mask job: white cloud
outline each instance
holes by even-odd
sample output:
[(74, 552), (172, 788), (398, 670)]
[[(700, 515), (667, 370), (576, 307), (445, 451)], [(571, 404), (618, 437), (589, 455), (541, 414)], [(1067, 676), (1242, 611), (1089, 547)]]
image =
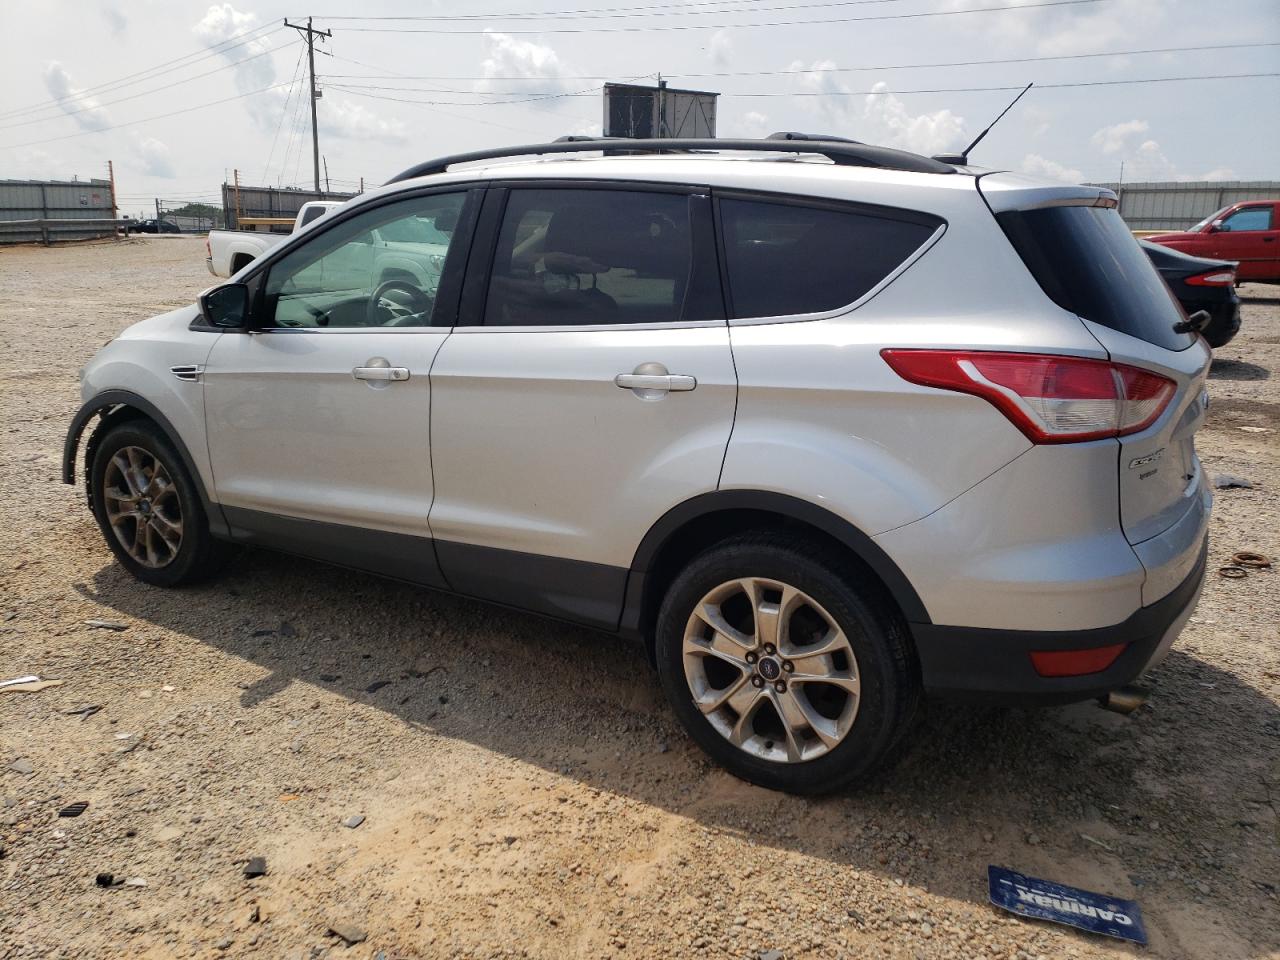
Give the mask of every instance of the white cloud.
[(1027, 154), (1020, 165), (1021, 172), (1054, 180), (1072, 183), (1080, 183), (1084, 181), (1084, 175), (1080, 170), (1068, 167), (1062, 164), (1037, 154)]
[[(230, 2), (209, 7), (204, 16), (192, 29), (195, 34), (208, 48), (216, 50), (222, 59), (235, 66), (232, 72), (237, 90), (241, 93), (259, 91), (277, 82), (276, 68), (269, 53), (273, 46), (266, 37), (247, 40), (241, 35), (260, 26), (256, 14), (238, 11)], [(245, 108), (256, 125), (266, 130), (275, 130), (287, 91), (282, 88), (245, 99)]]
[(57, 106), (76, 121), (82, 129), (93, 131), (100, 130), (110, 125), (110, 118), (106, 110), (100, 106), (97, 100), (73, 88), (70, 76), (58, 61), (49, 61), (43, 75), (45, 86), (51, 96), (58, 101)]
[(132, 147), (132, 153), (144, 175), (167, 179), (176, 177), (169, 148), (165, 143), (153, 137), (136, 136)]
[(502, 91), (521, 88), (520, 84), (504, 83), (504, 78), (535, 78), (544, 82), (530, 86), (530, 94), (547, 93), (568, 93), (574, 85), (561, 77), (570, 72), (551, 46), (487, 30), (485, 36), (488, 43), (488, 53), (481, 65), (484, 78), (474, 85), (478, 92)]
[(756, 111), (749, 111), (743, 117), (740, 125), (741, 135), (750, 138), (761, 138), (771, 131), (769, 118), (766, 114)]
[(1149, 122), (1135, 119), (1107, 126), (1099, 129), (1091, 136), (1091, 143), (1107, 154), (1113, 154), (1126, 149), (1129, 140), (1149, 131)]
[(237, 11), (230, 2), (209, 7), (205, 15), (193, 28), (193, 32), (207, 47), (214, 48), (226, 44), (219, 52), (226, 61), (239, 65), (233, 72), (241, 92), (269, 85), (276, 79), (275, 66), (269, 56), (258, 56), (272, 49), (271, 41), (264, 37), (246, 41), (242, 34), (253, 30), (260, 25), (256, 14)]
[(723, 67), (728, 65), (733, 51), (733, 43), (727, 31), (721, 29), (713, 33), (708, 44), (707, 51), (713, 64)]
[(384, 119), (362, 105), (345, 99), (341, 100), (324, 97), (319, 102), (318, 120), (322, 133), (366, 141), (375, 141), (397, 144), (405, 143), (408, 139), (406, 124), (397, 119)]
[[(864, 101), (863, 118), (868, 130), (882, 131), (878, 137), (868, 138), (871, 142), (917, 152), (927, 156), (962, 149), (967, 142), (965, 120), (946, 108), (926, 113), (912, 114), (901, 100), (891, 94), (867, 95)], [(873, 91), (887, 90), (887, 85), (882, 82), (873, 85)]]
[[(988, 49), (1030, 49), (1039, 55), (1056, 56), (1086, 53), (1132, 45), (1134, 37), (1147, 36), (1167, 19), (1170, 5), (1167, 0), (1111, 0), (1106, 3), (1068, 5), (1015, 12), (997, 16), (986, 14), (950, 17), (948, 27), (980, 37)], [(992, 7), (990, 0), (949, 0), (949, 8), (955, 10)], [(1044, 0), (1009, 0), (1004, 6), (1013, 7), (1042, 4)]]
[[(966, 120), (945, 108), (925, 113), (912, 113), (903, 101), (888, 91), (887, 83), (879, 82), (872, 87), (873, 92), (859, 99), (832, 68), (836, 65), (831, 60), (815, 61), (797, 78), (803, 91), (818, 95), (802, 98), (831, 128), (820, 132), (843, 136), (869, 143), (899, 148), (927, 155), (958, 150), (965, 145)], [(804, 64), (798, 61), (791, 65), (791, 70), (804, 70)]]
[(108, 5), (103, 8), (102, 13), (110, 29), (113, 36), (118, 36), (125, 30), (128, 25), (128, 19), (119, 8), (113, 5)]

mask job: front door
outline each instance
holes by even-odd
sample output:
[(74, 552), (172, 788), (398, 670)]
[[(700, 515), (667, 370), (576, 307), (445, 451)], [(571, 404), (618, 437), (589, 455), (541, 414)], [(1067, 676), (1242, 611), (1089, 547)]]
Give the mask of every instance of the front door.
[(1280, 226), (1275, 217), (1274, 203), (1244, 205), (1226, 217), (1211, 237), (1211, 251), (1208, 255), (1215, 258), (1238, 261), (1237, 278), (1241, 280), (1280, 279)]
[[(428, 518), (432, 496), (430, 440), (431, 365), (454, 320), (469, 232), (467, 215), (480, 198), (456, 191), (429, 193), (376, 206), (314, 230), (266, 264), (258, 277), (250, 333), (223, 335), (214, 346), (204, 370), (208, 440), (216, 494), (236, 537), (420, 582), (442, 585), (431, 545)], [(401, 238), (394, 259), (382, 258), (378, 231), (391, 231)]]
[(734, 413), (736, 383), (715, 258), (710, 203), (704, 192), (608, 184), (545, 187), (527, 184), (490, 189), (474, 247), (494, 251), (491, 269), (470, 276), (458, 327), (442, 348), (432, 371), (432, 439), (436, 497), (430, 519), (443, 572), (454, 590), (606, 628), (617, 626), (628, 569), (642, 536), (669, 508), (716, 488)]

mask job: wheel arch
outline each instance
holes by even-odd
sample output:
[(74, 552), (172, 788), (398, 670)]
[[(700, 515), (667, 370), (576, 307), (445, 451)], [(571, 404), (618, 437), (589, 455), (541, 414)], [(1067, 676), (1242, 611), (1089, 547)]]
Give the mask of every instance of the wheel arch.
[(844, 519), (817, 505), (781, 493), (751, 490), (725, 490), (702, 495), (675, 506), (654, 524), (638, 546), (629, 573), (620, 624), (622, 634), (643, 638), (652, 653), (652, 629), (663, 594), (685, 561), (696, 553), (729, 536), (751, 529), (785, 528), (836, 545), (852, 562), (872, 575), (909, 623), (931, 623), (928, 612), (913, 586), (895, 562), (870, 537)]
[(99, 394), (84, 403), (73, 418), (64, 442), (61, 479), (64, 484), (75, 485), (76, 462), (81, 440), (86, 429), (95, 416), (101, 417), (85, 444), (84, 469), (85, 493), (91, 510), (93, 505), (91, 467), (96, 446), (105, 432), (118, 424), (136, 419), (147, 419), (159, 428), (177, 452), (198, 493), (212, 532), (215, 536), (226, 536), (229, 532), (222, 512), (211, 499), (189, 450), (168, 418), (150, 401), (128, 390), (112, 389)]

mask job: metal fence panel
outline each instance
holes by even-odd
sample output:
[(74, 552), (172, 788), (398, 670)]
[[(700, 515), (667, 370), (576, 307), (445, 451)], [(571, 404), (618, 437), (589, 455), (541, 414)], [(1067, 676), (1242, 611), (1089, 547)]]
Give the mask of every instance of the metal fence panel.
[(239, 229), (238, 218), (280, 217), (293, 218), (305, 203), (316, 200), (346, 200), (358, 195), (354, 193), (312, 191), (308, 190), (239, 186), (223, 183), (222, 190), (224, 221), (229, 229)]
[(1182, 230), (1202, 220), (1223, 207), (1240, 201), (1280, 199), (1280, 181), (1208, 181), (1107, 183), (1091, 184), (1116, 191), (1120, 196), (1119, 211), (1132, 230)]
[[(72, 220), (79, 219), (103, 221), (113, 217), (110, 182), (101, 178), (82, 181), (0, 180), (0, 243), (35, 242), (42, 240), (41, 230), (28, 226), (4, 228), (5, 221), (56, 220)], [(100, 223), (80, 229), (68, 225), (58, 225), (54, 232), (57, 239), (81, 239), (114, 235), (114, 229)]]

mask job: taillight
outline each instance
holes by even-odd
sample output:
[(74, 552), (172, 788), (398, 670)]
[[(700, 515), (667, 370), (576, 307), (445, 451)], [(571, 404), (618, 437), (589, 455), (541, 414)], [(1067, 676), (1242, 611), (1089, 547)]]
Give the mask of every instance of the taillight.
[(1219, 270), (1185, 278), (1184, 282), (1190, 285), (1203, 286), (1232, 286), (1235, 281), (1235, 272), (1230, 270)]
[(881, 356), (900, 376), (913, 383), (976, 395), (991, 403), (1036, 444), (1076, 442), (1132, 434), (1146, 428), (1160, 416), (1177, 390), (1174, 381), (1148, 370), (1100, 360), (1053, 355), (917, 349), (882, 349)]

